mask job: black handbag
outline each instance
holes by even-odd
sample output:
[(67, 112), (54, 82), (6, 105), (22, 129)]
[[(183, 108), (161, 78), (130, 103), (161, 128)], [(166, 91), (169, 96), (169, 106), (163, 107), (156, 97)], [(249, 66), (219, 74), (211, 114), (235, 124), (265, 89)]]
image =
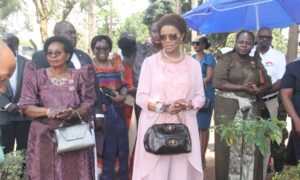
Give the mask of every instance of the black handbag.
[[(207, 112), (212, 110), (213, 108), (212, 101), (211, 103), (210, 99), (206, 96), (204, 105), (199, 109), (199, 112)], [(207, 92), (207, 88), (205, 83), (203, 81), (203, 84), (205, 92)]]
[(212, 108), (212, 104), (210, 100), (211, 99), (206, 98), (205, 101), (204, 105), (199, 109), (200, 112), (204, 112), (211, 111), (213, 107)]
[[(171, 123), (156, 124), (154, 123), (151, 127), (150, 126), (144, 136), (144, 146), (146, 151), (153, 154), (160, 155), (170, 155), (174, 154), (187, 153), (191, 152), (192, 145), (191, 140), (190, 134), (188, 128), (182, 123), (177, 124)], [(180, 118), (178, 114), (177, 114), (178, 117), (180, 121)]]

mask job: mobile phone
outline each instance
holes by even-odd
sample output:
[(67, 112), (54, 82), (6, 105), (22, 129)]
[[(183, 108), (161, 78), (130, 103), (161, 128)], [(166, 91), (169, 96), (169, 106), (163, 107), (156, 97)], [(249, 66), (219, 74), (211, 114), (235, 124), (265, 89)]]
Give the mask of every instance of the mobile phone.
[(102, 93), (107, 96), (110, 96), (115, 97), (116, 95), (114, 91), (113, 90), (106, 87), (100, 87), (99, 89), (101, 93)]

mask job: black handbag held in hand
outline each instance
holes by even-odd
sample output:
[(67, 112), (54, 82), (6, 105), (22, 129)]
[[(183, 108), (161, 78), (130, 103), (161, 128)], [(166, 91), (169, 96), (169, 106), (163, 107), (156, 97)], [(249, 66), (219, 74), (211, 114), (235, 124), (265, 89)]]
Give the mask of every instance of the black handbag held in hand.
[[(144, 136), (144, 146), (146, 151), (153, 154), (160, 155), (170, 155), (174, 154), (187, 153), (191, 152), (192, 145), (191, 142), (190, 134), (188, 128), (182, 123), (177, 124), (173, 123), (169, 123), (157, 124), (154, 123), (151, 127), (150, 126)], [(179, 120), (181, 121), (179, 114), (176, 114)]]
[[(208, 95), (206, 95), (205, 99), (205, 103), (204, 104), (199, 110), (199, 112), (207, 112), (212, 110), (213, 108), (213, 106), (211, 100), (206, 96)], [(206, 92), (207, 92), (207, 88), (205, 83), (203, 81), (204, 90), (205, 90), (205, 94), (207, 94)]]

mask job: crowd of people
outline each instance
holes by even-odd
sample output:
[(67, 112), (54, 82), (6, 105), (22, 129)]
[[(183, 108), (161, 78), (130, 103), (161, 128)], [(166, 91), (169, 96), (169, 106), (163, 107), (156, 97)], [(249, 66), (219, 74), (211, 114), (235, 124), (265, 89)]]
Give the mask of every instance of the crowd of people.
[[(244, 30), (237, 33), (233, 50), (216, 58), (207, 50), (212, 46), (205, 36), (197, 36), (191, 43), (195, 53), (192, 57), (184, 53), (181, 46), (187, 34), (187, 26), (183, 18), (176, 14), (166, 14), (158, 22), (154, 22), (150, 28), (150, 41), (143, 44), (136, 43), (135, 35), (125, 32), (119, 38), (118, 43), (121, 53), (112, 53), (113, 44), (110, 36), (98, 35), (91, 40), (90, 47), (92, 51), (91, 56), (76, 48), (77, 36), (75, 27), (67, 21), (57, 22), (54, 27), (54, 35), (45, 41), (43, 49), (33, 54), (31, 61), (18, 54), (19, 38), (10, 33), (2, 35), (0, 43), (0, 107), (1, 143), (4, 153), (13, 152), (15, 145), (17, 150), (27, 150), (24, 176), (32, 180), (50, 179), (111, 180), (115, 179), (126, 180), (152, 180), (156, 179), (177, 180), (200, 180), (204, 178), (203, 170), (207, 167), (205, 156), (208, 146), (211, 118), (217, 126), (232, 121), (245, 121), (260, 116), (266, 119), (277, 118), (284, 121), (288, 113), (293, 123), (288, 145), (288, 161), (295, 165), (300, 159), (300, 113), (299, 94), (300, 90), (298, 69), (300, 61), (296, 61), (287, 65), (284, 55), (272, 47), (272, 30), (266, 27), (259, 29), (256, 37), (252, 32)], [(282, 172), (285, 162), (285, 152), (284, 137), (280, 145), (270, 141), (270, 148), (265, 158), (260, 154), (255, 146), (249, 147), (240, 142), (230, 147), (215, 133), (215, 171), (217, 180), (236, 179), (258, 180), (265, 179), (267, 170), (271, 168), (270, 155), (274, 160), (274, 169), (278, 172)], [(56, 131), (65, 123), (70, 127), (80, 123), (87, 123), (95, 141), (96, 146), (58, 153)], [(149, 142), (145, 135), (157, 124), (163, 125), (164, 132), (151, 132), (161, 133), (159, 138), (166, 139)], [(187, 129), (187, 139), (183, 140), (183, 134), (178, 134), (178, 124)], [(150, 152), (146, 147), (146, 143), (154, 144)], [(162, 136), (165, 131), (173, 136)], [(130, 129), (134, 123), (138, 130)], [(282, 111), (282, 105), (287, 111)]]

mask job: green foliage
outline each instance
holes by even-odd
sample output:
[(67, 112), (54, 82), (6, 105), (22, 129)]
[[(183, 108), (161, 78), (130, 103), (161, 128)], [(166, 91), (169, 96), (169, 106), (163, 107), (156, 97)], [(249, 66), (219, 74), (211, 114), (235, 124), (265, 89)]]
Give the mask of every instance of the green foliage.
[[(119, 15), (117, 11), (115, 10), (114, 10), (111, 12), (104, 5), (95, 15), (96, 15), (95, 19), (97, 19), (97, 24), (99, 24), (97, 31), (97, 34), (100, 35), (109, 35), (113, 42), (113, 47), (116, 48), (116, 44), (118, 37), (119, 39), (120, 32), (120, 28), (121, 20)], [(110, 19), (112, 16), (112, 23), (110, 26)], [(111, 27), (112, 29), (109, 28)]]
[(288, 40), (284, 37), (282, 33), (282, 29), (280, 29), (276, 28), (278, 29), (273, 29), (272, 34), (273, 37), (272, 44), (274, 47), (276, 49), (280, 51), (285, 54), (287, 51), (288, 44)]
[(21, 2), (18, 0), (0, 0), (0, 19), (5, 19), (11, 14), (15, 12), (16, 12), (21, 9)]
[(289, 167), (284, 169), (281, 173), (276, 173), (272, 178), (272, 180), (299, 180), (300, 178), (300, 163), (299, 161), (298, 166)]
[[(182, 5), (181, 10), (182, 10), (182, 14), (183, 14), (191, 10), (191, 5), (192, 5), (191, 1), (193, 0), (183, 0), (181, 1)], [(199, 6), (201, 4), (203, 3), (203, 0), (199, 0), (197, 1)]]
[(149, 37), (149, 31), (148, 27), (144, 24), (142, 19), (143, 15), (143, 14), (141, 11), (140, 13), (136, 13), (131, 16), (127, 18), (126, 17), (125, 24), (120, 28), (121, 32), (119, 33), (128, 32), (134, 34), (136, 37), (137, 42), (142, 43)]
[(225, 47), (228, 35), (230, 34), (228, 33), (217, 33), (215, 34), (211, 34), (207, 36), (209, 41), (210, 41), (211, 44), (213, 49), (221, 47)]
[(150, 5), (146, 10), (144, 14), (143, 20), (144, 24), (145, 24), (150, 27), (150, 25), (154, 22), (159, 20), (164, 14), (171, 13), (175, 12), (175, 1), (171, 0), (148, 0), (150, 1)]
[(23, 165), (25, 162), (25, 152), (23, 151), (14, 151), (16, 152), (12, 152), (5, 155), (5, 160), (4, 164), (0, 169), (0, 179), (11, 180), (19, 180), (21, 176), (24, 172)]
[(7, 26), (6, 21), (2, 21), (5, 20), (10, 16), (10, 15), (15, 13), (20, 10), (21, 10), (21, 5), (22, 1), (16, 0), (0, 0), (0, 34), (1, 34), (7, 31), (6, 26)]
[(227, 38), (226, 47), (229, 47), (234, 48), (235, 44), (235, 39), (237, 34), (235, 31), (234, 33), (230, 33)]
[(254, 145), (258, 148), (262, 155), (265, 156), (269, 147), (268, 140), (280, 144), (282, 140), (282, 131), (286, 126), (286, 122), (280, 121), (276, 118), (268, 119), (266, 120), (260, 117), (250, 120), (236, 121), (232, 121), (228, 123), (219, 125), (213, 127), (220, 136), (222, 141), (226, 141), (227, 145), (231, 146), (243, 141), (246, 146), (250, 147)]

